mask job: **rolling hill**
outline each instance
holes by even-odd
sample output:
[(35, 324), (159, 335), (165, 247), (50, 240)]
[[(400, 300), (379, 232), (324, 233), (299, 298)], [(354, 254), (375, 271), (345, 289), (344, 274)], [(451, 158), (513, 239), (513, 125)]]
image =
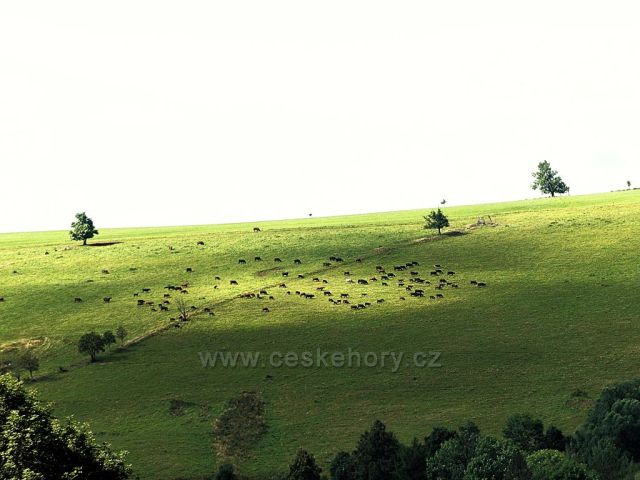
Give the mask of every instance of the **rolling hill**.
[[(32, 385), (55, 404), (56, 413), (89, 422), (98, 438), (127, 451), (137, 473), (144, 479), (200, 478), (211, 473), (217, 462), (212, 447), (212, 425), (227, 400), (246, 390), (260, 391), (266, 402), (267, 433), (239, 466), (243, 473), (266, 476), (284, 468), (299, 445), (311, 450), (325, 466), (337, 451), (353, 447), (359, 433), (379, 418), (403, 440), (424, 436), (435, 424), (455, 426), (471, 418), (487, 433), (499, 433), (508, 415), (528, 411), (570, 432), (583, 420), (591, 399), (572, 395), (578, 388), (595, 398), (604, 385), (630, 378), (639, 371), (640, 287), (640, 191), (446, 208), (452, 227), (445, 236), (423, 230), (422, 210), (248, 224), (105, 230), (86, 248), (69, 241), (67, 232), (0, 234), (0, 354), (8, 358), (25, 345), (36, 349), (43, 363)], [(208, 352), (259, 352), (267, 360), (272, 353), (360, 352), (405, 354), (400, 366), (279, 366), (260, 362), (254, 367), (203, 367), (200, 354)], [(103, 354), (92, 364), (75, 348), (79, 336), (89, 331), (114, 330), (122, 324), (129, 332), (126, 345)], [(409, 360), (419, 352), (440, 352), (438, 368), (419, 367)], [(188, 322), (172, 321), (180, 298), (190, 310)], [(478, 217), (491, 218), (496, 225), (475, 226)], [(168, 313), (158, 306), (167, 300)], [(419, 288), (426, 296), (411, 296)]]

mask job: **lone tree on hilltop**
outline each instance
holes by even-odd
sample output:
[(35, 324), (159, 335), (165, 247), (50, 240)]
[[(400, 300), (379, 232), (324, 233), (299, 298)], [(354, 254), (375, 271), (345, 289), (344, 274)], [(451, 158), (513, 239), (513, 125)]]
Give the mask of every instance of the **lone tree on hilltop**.
[(449, 221), (447, 216), (446, 216), (439, 207), (437, 211), (431, 211), (429, 215), (423, 217), (426, 222), (424, 228), (427, 229), (437, 229), (440, 236), (441, 232), (441, 229), (449, 226)]
[(93, 221), (87, 216), (85, 212), (75, 214), (76, 220), (71, 225), (70, 238), (75, 241), (82, 241), (85, 246), (88, 239), (92, 238), (99, 233), (95, 227)]
[(553, 198), (557, 194), (567, 193), (569, 191), (569, 187), (564, 182), (558, 174), (558, 172), (552, 169), (550, 163), (546, 160), (539, 163), (537, 171), (532, 174), (534, 178), (534, 182), (532, 185), (532, 189), (540, 191), (545, 194), (550, 194)]
[(79, 339), (78, 344), (78, 350), (80, 353), (87, 354), (91, 357), (91, 362), (94, 362), (98, 353), (103, 352), (105, 348), (104, 339), (98, 334), (94, 332), (90, 332), (85, 334)]

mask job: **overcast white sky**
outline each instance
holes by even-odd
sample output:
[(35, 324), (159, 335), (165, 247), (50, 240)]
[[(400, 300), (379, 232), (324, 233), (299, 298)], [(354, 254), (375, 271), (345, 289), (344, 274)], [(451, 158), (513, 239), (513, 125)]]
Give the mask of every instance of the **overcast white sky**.
[(451, 205), (532, 197), (530, 174), (540, 160), (549, 160), (576, 194), (623, 188), (627, 179), (640, 186), (640, 11), (633, 2), (491, 1), (210, 1), (0, 1), (0, 231), (68, 228), (75, 212), (86, 210), (99, 227), (210, 223), (430, 207), (444, 197)]

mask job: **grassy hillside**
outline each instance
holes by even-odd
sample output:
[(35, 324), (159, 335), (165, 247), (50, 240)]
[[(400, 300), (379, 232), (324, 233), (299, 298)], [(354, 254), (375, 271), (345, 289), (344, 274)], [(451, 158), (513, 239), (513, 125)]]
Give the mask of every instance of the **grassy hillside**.
[[(268, 433), (240, 468), (246, 473), (267, 474), (284, 468), (299, 445), (311, 450), (325, 465), (336, 451), (353, 447), (359, 433), (379, 417), (404, 440), (424, 435), (436, 424), (455, 425), (472, 418), (486, 432), (499, 433), (508, 415), (525, 410), (570, 431), (583, 419), (589, 401), (573, 401), (570, 394), (578, 388), (595, 395), (607, 384), (632, 377), (640, 366), (636, 339), (640, 331), (640, 271), (636, 262), (640, 244), (640, 191), (449, 208), (451, 226), (465, 234), (438, 238), (421, 228), (424, 210), (236, 225), (103, 230), (97, 240), (111, 245), (82, 247), (69, 243), (66, 232), (0, 235), (0, 348), (6, 357), (22, 345), (36, 345), (44, 360), (35, 387), (56, 405), (57, 413), (88, 421), (100, 438), (130, 452), (130, 459), (142, 479), (198, 478), (213, 471), (216, 461), (211, 445), (211, 424), (228, 399), (247, 389), (261, 391), (267, 403)], [(284, 352), (344, 351), (350, 348), (361, 352), (442, 352), (440, 369), (403, 365), (399, 368), (269, 368), (203, 368), (197, 352), (231, 351)], [(93, 365), (76, 352), (75, 342), (85, 331), (113, 329), (123, 324), (139, 341), (103, 356)], [(187, 295), (171, 291), (169, 313), (135, 305), (138, 298), (159, 303), (168, 291), (162, 287), (189, 283)], [(177, 296), (196, 307), (190, 321), (179, 328), (169, 328)], [(446, 279), (460, 287), (433, 290), (440, 278), (429, 275), (437, 263), (457, 274)], [(393, 265), (419, 262), (382, 285), (376, 265), (393, 273)], [(361, 311), (328, 302), (347, 292), (351, 303), (373, 303)], [(496, 227), (464, 229), (479, 216), (492, 215)], [(241, 292), (255, 292), (264, 287), (274, 299), (237, 299)], [(426, 290), (426, 298), (412, 297), (397, 281)], [(424, 288), (410, 281), (412, 269), (433, 285)], [(345, 262), (322, 266), (332, 255), (342, 257)], [(345, 281), (377, 277), (366, 286)], [(314, 299), (302, 299), (295, 290), (316, 294)], [(326, 298), (316, 287), (324, 285), (334, 296)], [(471, 279), (487, 283), (485, 289), (470, 285)], [(428, 298), (442, 292), (444, 299)]]

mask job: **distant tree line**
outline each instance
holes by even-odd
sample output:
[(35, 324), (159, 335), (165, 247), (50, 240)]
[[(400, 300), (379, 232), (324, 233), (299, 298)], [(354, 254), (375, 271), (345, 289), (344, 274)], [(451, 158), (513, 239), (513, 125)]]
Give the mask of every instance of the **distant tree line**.
[[(310, 452), (303, 449), (298, 450), (287, 472), (274, 478), (282, 480), (403, 480), (631, 480), (640, 470), (640, 378), (605, 389), (584, 423), (573, 435), (565, 436), (561, 430), (552, 425), (545, 427), (542, 421), (527, 414), (515, 414), (508, 419), (502, 431), (502, 438), (484, 435), (473, 422), (468, 422), (456, 429), (436, 427), (422, 439), (415, 439), (406, 446), (378, 420), (361, 435), (353, 451), (336, 453), (327, 472), (323, 472)], [(215, 478), (219, 480), (231, 480), (239, 478), (232, 465), (227, 463), (220, 466)]]

